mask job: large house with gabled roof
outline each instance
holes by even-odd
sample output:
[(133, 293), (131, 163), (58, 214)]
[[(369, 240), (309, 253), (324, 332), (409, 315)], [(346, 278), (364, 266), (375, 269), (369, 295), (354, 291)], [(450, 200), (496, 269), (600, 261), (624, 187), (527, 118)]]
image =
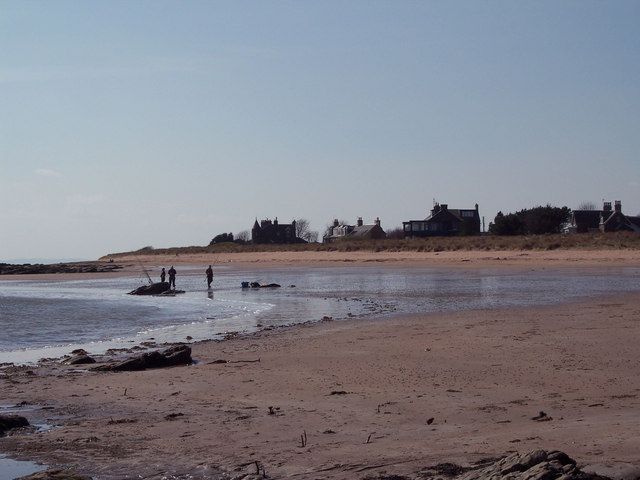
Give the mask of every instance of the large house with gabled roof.
[(603, 206), (602, 210), (573, 210), (570, 220), (564, 230), (568, 233), (606, 232), (625, 231), (630, 231), (640, 233), (640, 216), (628, 216), (623, 214), (621, 201), (615, 201), (613, 208), (611, 202), (603, 202)]
[(447, 204), (443, 204), (435, 203), (430, 215), (426, 218), (422, 220), (410, 220), (403, 223), (404, 238), (418, 237), (441, 236), (470, 235), (480, 235), (480, 218), (477, 203), (473, 209), (449, 209)]

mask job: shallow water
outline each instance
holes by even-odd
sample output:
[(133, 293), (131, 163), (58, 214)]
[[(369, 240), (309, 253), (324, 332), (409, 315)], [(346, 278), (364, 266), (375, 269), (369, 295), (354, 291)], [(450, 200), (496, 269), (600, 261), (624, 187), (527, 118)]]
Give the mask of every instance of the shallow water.
[[(108, 349), (127, 347), (152, 339), (157, 343), (218, 338), (229, 332), (251, 332), (261, 328), (321, 320), (324, 315), (339, 319), (354, 317), (381, 317), (391, 314), (511, 307), (558, 303), (582, 297), (640, 290), (640, 268), (622, 268), (598, 270), (560, 269), (508, 272), (491, 269), (452, 269), (347, 266), (324, 268), (307, 268), (297, 267), (257, 270), (216, 267), (213, 292), (207, 291), (204, 276), (187, 267), (178, 270), (177, 287), (188, 292), (174, 297), (135, 297), (125, 293), (145, 282), (132, 277), (69, 281), (3, 281), (0, 293), (0, 362), (32, 362), (44, 357), (57, 357), (68, 353), (75, 348), (83, 348), (91, 353), (102, 353)], [(263, 283), (277, 282), (283, 286), (279, 289), (239, 289), (241, 282), (256, 280)]]
[(25, 461), (17, 461), (6, 457), (0, 454), (0, 480), (10, 480), (35, 473), (44, 470), (44, 467), (33, 462)]

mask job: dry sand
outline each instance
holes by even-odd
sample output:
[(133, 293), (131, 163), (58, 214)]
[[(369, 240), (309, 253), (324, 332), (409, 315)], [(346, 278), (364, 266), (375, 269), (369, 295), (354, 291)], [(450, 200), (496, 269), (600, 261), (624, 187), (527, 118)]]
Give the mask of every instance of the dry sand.
[(231, 264), (235, 266), (285, 266), (289, 265), (320, 266), (349, 263), (358, 264), (398, 264), (404, 266), (440, 266), (444, 267), (461, 266), (467, 268), (474, 266), (570, 266), (591, 267), (614, 266), (640, 266), (640, 250), (562, 250), (540, 251), (511, 251), (453, 251), (431, 252), (381, 252), (365, 251), (343, 252), (336, 251), (264, 252), (247, 252), (237, 253), (121, 256), (115, 257), (115, 262), (128, 264), (128, 268), (139, 268), (139, 262), (150, 265), (204, 265), (213, 264), (220, 265)]
[[(49, 418), (60, 427), (43, 434), (17, 436), (0, 439), (0, 451), (53, 463), (77, 465), (79, 470), (103, 478), (159, 478), (166, 472), (211, 476), (217, 467), (236, 472), (254, 472), (256, 460), (274, 478), (361, 478), (382, 472), (408, 474), (440, 462), (467, 464), (480, 458), (536, 448), (561, 449), (583, 464), (640, 465), (640, 378), (639, 374), (640, 293), (567, 305), (528, 309), (462, 312), (390, 319), (327, 322), (193, 346), (198, 365), (129, 373), (93, 373), (61, 366), (36, 368), (30, 373), (21, 368), (0, 380), (0, 403), (28, 402), (52, 409), (33, 411), (26, 416)], [(542, 410), (551, 418), (547, 421), (531, 420)], [(238, 363), (211, 363), (219, 358)]]

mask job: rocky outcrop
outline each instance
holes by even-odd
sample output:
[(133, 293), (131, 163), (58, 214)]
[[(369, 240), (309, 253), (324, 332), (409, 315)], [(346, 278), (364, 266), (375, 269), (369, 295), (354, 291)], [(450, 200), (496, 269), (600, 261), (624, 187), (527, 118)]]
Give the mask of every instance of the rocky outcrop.
[(94, 368), (94, 370), (101, 371), (110, 371), (114, 372), (125, 371), (137, 371), (141, 370), (183, 365), (189, 365), (193, 363), (191, 355), (191, 348), (186, 345), (178, 345), (169, 348), (161, 352), (157, 351), (148, 352), (128, 359), (118, 363), (102, 365)]
[(461, 475), (454, 477), (458, 480), (483, 480), (487, 479), (498, 480), (605, 480), (608, 478), (597, 475), (583, 472), (576, 466), (576, 462), (563, 452), (555, 451), (536, 450), (523, 454), (515, 453), (480, 468), (465, 472)]
[(24, 417), (16, 415), (0, 415), (0, 437), (10, 430), (29, 426), (28, 420)]
[(80, 355), (75, 355), (72, 357), (64, 361), (64, 363), (71, 365), (90, 364), (96, 363), (96, 360), (86, 354), (78, 354)]
[(170, 291), (170, 284), (167, 282), (158, 282), (156, 283), (152, 283), (148, 285), (143, 285), (133, 290), (128, 293), (130, 295), (158, 295)]
[(80, 475), (70, 470), (51, 469), (43, 472), (38, 472), (30, 475), (18, 478), (17, 480), (91, 480), (91, 477)]
[(111, 272), (123, 268), (122, 266), (114, 263), (90, 262), (80, 262), (77, 263), (41, 264), (20, 264), (22, 265), (12, 264), (0, 263), (0, 275), (35, 274), (79, 273), (96, 273)]

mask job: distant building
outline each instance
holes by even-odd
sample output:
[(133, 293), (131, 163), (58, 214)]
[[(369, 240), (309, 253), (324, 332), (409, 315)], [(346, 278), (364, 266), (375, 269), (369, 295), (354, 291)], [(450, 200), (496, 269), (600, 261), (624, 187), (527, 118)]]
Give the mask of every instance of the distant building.
[(412, 220), (403, 222), (404, 238), (417, 237), (442, 236), (467, 235), (480, 235), (480, 218), (477, 203), (474, 209), (449, 209), (447, 204), (440, 204), (436, 203), (433, 208), (430, 215), (423, 220)]
[(604, 202), (602, 210), (574, 210), (565, 230), (568, 233), (605, 232), (626, 231), (630, 231), (640, 233), (640, 216), (627, 216), (622, 213), (621, 201), (615, 201), (613, 209), (611, 202)]
[(301, 239), (296, 236), (296, 224), (295, 220), (290, 224), (280, 224), (277, 217), (272, 221), (269, 219), (262, 220), (259, 224), (256, 218), (256, 220), (251, 231), (252, 235), (252, 243), (257, 244), (281, 244), (302, 243), (306, 243), (305, 240)]
[(323, 242), (330, 242), (342, 239), (352, 239), (356, 240), (375, 239), (382, 239), (386, 238), (386, 234), (381, 227), (381, 223), (379, 218), (376, 218), (373, 224), (365, 225), (363, 223), (362, 217), (358, 217), (356, 225), (339, 224), (339, 220), (335, 219), (330, 234), (323, 237)]

